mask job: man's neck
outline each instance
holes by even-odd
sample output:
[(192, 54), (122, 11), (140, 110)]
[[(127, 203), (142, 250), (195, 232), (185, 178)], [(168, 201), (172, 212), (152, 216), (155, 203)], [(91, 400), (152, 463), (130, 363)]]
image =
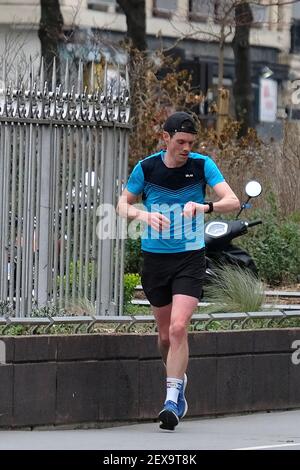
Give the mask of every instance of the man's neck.
[(168, 150), (167, 150), (164, 156), (163, 161), (165, 165), (169, 168), (177, 168), (182, 166), (185, 165), (186, 161), (182, 162), (183, 161), (176, 161), (176, 159), (168, 153)]

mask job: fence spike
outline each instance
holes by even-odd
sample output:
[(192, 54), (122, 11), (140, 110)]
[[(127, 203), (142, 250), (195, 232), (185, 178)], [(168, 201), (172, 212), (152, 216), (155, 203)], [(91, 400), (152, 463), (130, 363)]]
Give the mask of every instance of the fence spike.
[(32, 58), (30, 54), (30, 63), (29, 80), (29, 86), (30, 92), (32, 92), (33, 84), (33, 67)]
[(83, 93), (83, 63), (81, 59), (80, 59), (79, 63), (78, 72), (78, 77), (77, 90), (79, 95)]
[(120, 66), (118, 63), (117, 72), (117, 94), (119, 98), (120, 95), (120, 91), (121, 81)]
[(43, 90), (44, 88), (45, 76), (44, 63), (44, 59), (42, 55), (41, 59), (40, 74), (40, 90)]
[(69, 61), (67, 57), (65, 72), (65, 85), (64, 83), (65, 92), (69, 93), (69, 82), (70, 78), (69, 69)]
[[(20, 117), (45, 119), (50, 118), (66, 120), (79, 120), (91, 122), (106, 121), (129, 121), (123, 117), (128, 115), (129, 103), (129, 73), (126, 67), (126, 81), (123, 75), (121, 66), (117, 65), (112, 73), (109, 67), (109, 62), (105, 59), (101, 85), (97, 82), (96, 63), (92, 61), (87, 84), (84, 83), (84, 62), (80, 60), (77, 72), (77, 82), (71, 89), (71, 80), (72, 66), (69, 59), (64, 62), (64, 75), (62, 85), (58, 80), (57, 58), (53, 57), (51, 76), (50, 81), (46, 81), (46, 59), (41, 55), (38, 67), (35, 66), (34, 58), (30, 55), (27, 66), (26, 74), (22, 75), (22, 64), (16, 63), (13, 71), (7, 77), (7, 63), (3, 60), (0, 83), (1, 93), (0, 102), (1, 115), (19, 115)], [(65, 112), (67, 108), (71, 112)]]
[(128, 95), (130, 98), (130, 89), (129, 82), (130, 84), (129, 77), (129, 72), (128, 65), (126, 65), (126, 86)]
[(56, 58), (55, 55), (53, 61), (52, 78), (52, 92), (55, 92), (56, 90), (57, 77), (56, 66)]
[(108, 69), (107, 65), (107, 61), (105, 59), (104, 75), (103, 90), (105, 98), (107, 99), (107, 81), (108, 83), (107, 77)]
[(95, 90), (95, 66), (94, 61), (93, 59), (91, 67), (90, 84), (90, 90), (92, 94)]
[(4, 57), (3, 64), (3, 89), (6, 90), (6, 60)]

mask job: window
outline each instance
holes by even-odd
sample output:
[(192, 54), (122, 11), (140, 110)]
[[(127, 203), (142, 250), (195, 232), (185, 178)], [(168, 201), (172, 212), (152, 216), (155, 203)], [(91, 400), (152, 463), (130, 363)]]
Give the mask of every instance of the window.
[(153, 3), (153, 14), (154, 16), (158, 16), (166, 18), (171, 18), (173, 13), (176, 11), (177, 7), (177, 0), (154, 0)]
[(295, 54), (300, 52), (300, 20), (294, 19), (291, 28), (291, 52)]
[(216, 23), (222, 23), (225, 25), (231, 25), (235, 23), (235, 2), (226, 0), (215, 0), (214, 5), (214, 19)]
[[(206, 21), (208, 17), (214, 18), (217, 23), (226, 21), (227, 24), (234, 24), (235, 20), (235, 10), (234, 6), (235, 4), (233, 0), (189, 0), (189, 19), (193, 21)], [(265, 5), (250, 3), (253, 16), (253, 23), (255, 27), (262, 27), (267, 21), (267, 6)]]
[(251, 8), (253, 17), (253, 26), (258, 27), (263, 27), (267, 21), (267, 6), (263, 5), (253, 4), (251, 4)]
[(206, 21), (208, 17), (212, 15), (214, 10), (214, 6), (212, 1), (206, 0), (189, 0), (189, 19), (193, 21)]
[(107, 12), (109, 11), (110, 12), (115, 11), (116, 4), (116, 0), (88, 0), (87, 3), (88, 9), (90, 9)]
[(234, 4), (233, 0), (189, 0), (189, 19), (193, 21), (204, 21), (206, 22), (209, 17), (214, 19), (215, 23), (224, 22), (231, 25), (234, 20)]

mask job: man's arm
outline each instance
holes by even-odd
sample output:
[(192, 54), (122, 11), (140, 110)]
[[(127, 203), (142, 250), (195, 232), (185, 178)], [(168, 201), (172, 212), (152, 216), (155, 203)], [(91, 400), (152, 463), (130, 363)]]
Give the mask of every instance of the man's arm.
[[(214, 212), (221, 213), (229, 212), (240, 209), (240, 202), (236, 195), (230, 187), (226, 182), (220, 182), (213, 187), (214, 191), (219, 198), (219, 200), (213, 203)], [(184, 216), (191, 217), (200, 212), (208, 212), (209, 208), (209, 204), (200, 204), (190, 201), (186, 204), (185, 204), (183, 212)]]
[(160, 231), (164, 229), (169, 227), (170, 223), (169, 219), (160, 213), (158, 212), (151, 212), (145, 211), (135, 207), (134, 206), (138, 199), (138, 195), (134, 194), (125, 189), (120, 197), (117, 207), (117, 211), (119, 215), (126, 218), (135, 219), (144, 222), (154, 228), (155, 230)]
[[(240, 208), (240, 202), (239, 200), (229, 185), (225, 182), (222, 182), (215, 185), (213, 189), (219, 199), (219, 200), (213, 203), (214, 212), (221, 213), (231, 212)], [(206, 207), (205, 212), (207, 212), (209, 208), (208, 204), (204, 206)]]
[(137, 201), (138, 199), (138, 195), (134, 195), (136, 194), (130, 192), (126, 189), (125, 188), (121, 195), (117, 206), (117, 213), (122, 217), (141, 220), (140, 217), (142, 211), (137, 208), (134, 207), (134, 205)]

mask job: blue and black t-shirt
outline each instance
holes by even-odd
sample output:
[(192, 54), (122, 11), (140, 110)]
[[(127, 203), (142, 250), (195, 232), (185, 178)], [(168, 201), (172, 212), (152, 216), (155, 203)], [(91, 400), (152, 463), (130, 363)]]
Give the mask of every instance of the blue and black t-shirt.
[(165, 151), (160, 151), (138, 162), (130, 175), (126, 188), (129, 192), (137, 195), (142, 194), (143, 204), (148, 212), (159, 212), (166, 216), (171, 222), (169, 228), (159, 232), (150, 227), (146, 227), (142, 235), (142, 250), (157, 253), (174, 253), (200, 249), (204, 247), (204, 214), (198, 214), (194, 218), (182, 217), (183, 206), (188, 202), (204, 203), (205, 195), (205, 189), (207, 184), (212, 187), (219, 183), (224, 181), (224, 177), (212, 159), (207, 156), (190, 152), (187, 162), (182, 167), (168, 168), (164, 162)]

